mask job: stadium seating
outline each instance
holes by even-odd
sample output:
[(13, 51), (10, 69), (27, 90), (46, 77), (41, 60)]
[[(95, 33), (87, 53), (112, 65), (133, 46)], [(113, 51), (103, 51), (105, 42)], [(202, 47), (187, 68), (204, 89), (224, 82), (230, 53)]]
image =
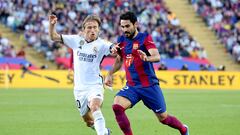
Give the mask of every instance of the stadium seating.
[(24, 46), (22, 49), (17, 52), (14, 47), (8, 39), (4, 37), (3, 38), (0, 32), (0, 69), (19, 69), (23, 66), (30, 65), (28, 64), (32, 65), (28, 68), (33, 69), (38, 69), (28, 61), (25, 58)]
[(219, 40), (225, 47), (227, 52), (231, 53), (233, 57), (236, 61), (240, 63), (240, 36), (239, 38), (240, 32), (240, 9), (239, 11), (240, 1), (238, 0), (225, 0), (227, 1), (221, 0), (213, 0), (209, 1), (205, 0), (193, 0), (191, 1), (190, 1), (198, 15), (202, 17), (204, 21), (210, 29), (214, 31)]
[[(8, 1), (1, 1), (2, 9), (0, 18), (1, 22), (9, 27), (14, 31), (23, 31), (26, 39), (29, 45), (30, 46), (36, 49), (36, 51), (45, 55), (47, 60), (54, 61), (65, 68), (69, 67), (69, 62), (64, 62), (70, 58), (69, 50), (65, 47), (59, 48), (57, 44), (51, 41), (48, 35), (48, 20), (47, 16), (50, 10), (54, 11), (58, 18), (58, 24), (56, 28), (59, 33), (67, 34), (71, 33), (76, 35), (81, 27), (82, 20), (89, 14), (97, 14), (101, 16), (103, 22), (102, 29), (100, 36), (111, 41), (116, 41), (117, 36), (121, 33), (118, 28), (118, 24), (117, 24), (119, 16), (123, 11), (130, 10), (134, 11), (137, 14), (139, 22), (139, 30), (143, 32), (147, 32), (151, 34), (163, 59), (173, 59), (178, 64), (180, 64), (176, 61), (182, 61), (183, 64), (189, 64), (184, 61), (185, 58), (201, 59), (205, 60), (207, 57), (205, 50), (184, 29), (180, 26), (180, 22), (176, 17), (176, 15), (166, 8), (163, 0), (146, 0), (140, 1), (118, 0), (116, 5), (114, 1), (69, 1), (64, 0), (51, 3), (46, 0), (37, 2), (25, 1), (21, 3)], [(13, 12), (10, 12), (8, 6), (12, 6)], [(169, 66), (168, 61), (165, 65)], [(171, 69), (172, 67), (167, 68)]]

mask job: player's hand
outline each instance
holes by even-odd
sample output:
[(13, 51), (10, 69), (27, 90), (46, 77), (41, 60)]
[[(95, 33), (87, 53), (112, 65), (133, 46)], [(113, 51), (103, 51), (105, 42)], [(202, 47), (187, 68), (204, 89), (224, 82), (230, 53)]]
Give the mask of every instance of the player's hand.
[(57, 23), (57, 19), (56, 15), (49, 15), (49, 22), (51, 25), (55, 25)]
[(112, 46), (111, 50), (111, 54), (115, 55), (119, 53), (120, 53), (120, 52), (123, 48), (122, 46), (122, 48), (118, 45), (121, 43), (116, 43)]
[(110, 75), (108, 74), (105, 79), (104, 84), (109, 87), (112, 87), (113, 81), (113, 79), (112, 75)]
[(140, 57), (143, 61), (147, 61), (147, 57), (146, 53), (141, 50), (137, 50)]

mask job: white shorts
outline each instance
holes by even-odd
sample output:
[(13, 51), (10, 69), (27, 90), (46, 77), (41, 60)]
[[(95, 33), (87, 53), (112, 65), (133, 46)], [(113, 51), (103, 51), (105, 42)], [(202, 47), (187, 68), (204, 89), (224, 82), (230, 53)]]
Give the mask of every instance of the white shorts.
[(102, 85), (92, 85), (88, 87), (87, 86), (85, 90), (74, 90), (74, 96), (76, 103), (77, 106), (81, 116), (83, 116), (90, 110), (89, 108), (89, 104), (92, 99), (95, 98), (101, 99), (103, 102), (104, 94), (103, 95), (104, 91), (104, 90)]

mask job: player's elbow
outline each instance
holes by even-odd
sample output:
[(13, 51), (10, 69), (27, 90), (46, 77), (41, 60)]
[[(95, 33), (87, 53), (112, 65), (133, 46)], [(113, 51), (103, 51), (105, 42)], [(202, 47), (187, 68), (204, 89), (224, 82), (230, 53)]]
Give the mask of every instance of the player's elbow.
[(54, 36), (50, 34), (49, 35), (51, 40), (54, 41)]
[(54, 39), (54, 34), (51, 32), (49, 32), (49, 35), (50, 39), (54, 41), (55, 37)]
[(156, 57), (155, 62), (160, 62), (160, 58), (161, 60), (160, 55), (156, 55), (155, 59)]
[(60, 41), (60, 36), (57, 34), (52, 34), (50, 33), (49, 35), (51, 40), (54, 41)]

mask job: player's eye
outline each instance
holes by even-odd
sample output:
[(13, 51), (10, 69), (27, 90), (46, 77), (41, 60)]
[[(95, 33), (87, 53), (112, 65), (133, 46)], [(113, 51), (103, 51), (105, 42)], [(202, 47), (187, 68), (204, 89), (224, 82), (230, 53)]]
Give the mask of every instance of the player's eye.
[(131, 26), (129, 25), (124, 26), (127, 28), (128, 28)]
[(129, 28), (131, 26), (129, 25), (125, 25), (124, 28)]
[(99, 27), (95, 26), (89, 26), (86, 28), (90, 30), (91, 29), (97, 29)]

